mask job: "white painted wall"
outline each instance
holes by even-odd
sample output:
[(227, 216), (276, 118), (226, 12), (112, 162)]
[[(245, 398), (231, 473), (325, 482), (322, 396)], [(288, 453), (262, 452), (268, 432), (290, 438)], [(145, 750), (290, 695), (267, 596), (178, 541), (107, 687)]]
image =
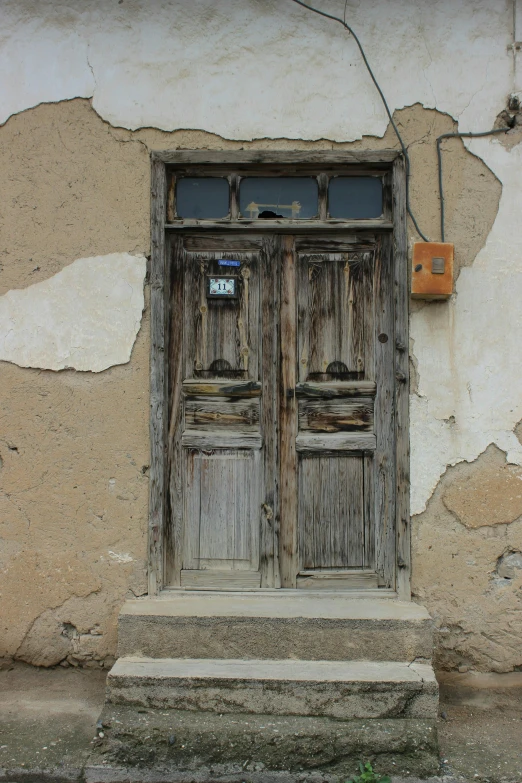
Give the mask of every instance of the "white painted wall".
[(144, 302), (143, 286), (146, 270), (146, 259), (143, 255), (135, 256), (125, 253), (114, 253), (104, 256), (78, 259), (48, 279), (19, 290), (12, 290), (0, 297), (0, 360), (16, 363), (20, 366), (54, 370), (71, 369), (99, 372), (111, 366), (128, 362), (140, 326)]
[[(313, 15), (289, 0), (134, 0), (88, 0), (3, 0), (1, 5), (0, 94), (0, 120), (41, 102), (92, 96), (95, 110), (110, 123), (133, 129), (147, 125), (169, 130), (180, 128), (203, 129), (234, 139), (269, 137), (355, 139), (364, 134), (381, 135), (388, 124), (384, 111), (355, 45), (340, 25)], [(392, 109), (419, 102), (457, 117), (463, 130), (486, 127), (503, 107), (512, 85), (513, 0), (382, 0), (372, 3), (361, 0), (347, 0), (347, 19), (359, 35)], [(343, 16), (345, 0), (314, 0), (320, 8)]]
[[(0, 8), (0, 121), (39, 103), (78, 97), (91, 97), (95, 109), (107, 122), (132, 129), (146, 126), (202, 129), (234, 139), (269, 137), (346, 140), (385, 133), (386, 116), (354, 43), (340, 26), (311, 14), (288, 0), (126, 0), (110, 3), (105, 0), (4, 0)], [(522, 465), (522, 450), (511, 429), (522, 416), (520, 388), (522, 266), (520, 148), (507, 152), (495, 138), (470, 144), (504, 184), (500, 209), (490, 237), (472, 267), (462, 270), (452, 302), (427, 306), (412, 317), (412, 334), (420, 379), (419, 394), (412, 397), (412, 512), (422, 511), (446, 465), (475, 458), (492, 442), (508, 452), (510, 459)], [(379, 0), (347, 0), (347, 19), (362, 41), (392, 110), (418, 102), (452, 115), (462, 131), (489, 129), (511, 91), (520, 90), (520, 75), (516, 78), (513, 46), (514, 0)], [(315, 0), (322, 9), (343, 15), (345, 0)], [(35, 342), (32, 362), (43, 356)], [(96, 369), (95, 362), (80, 369)]]

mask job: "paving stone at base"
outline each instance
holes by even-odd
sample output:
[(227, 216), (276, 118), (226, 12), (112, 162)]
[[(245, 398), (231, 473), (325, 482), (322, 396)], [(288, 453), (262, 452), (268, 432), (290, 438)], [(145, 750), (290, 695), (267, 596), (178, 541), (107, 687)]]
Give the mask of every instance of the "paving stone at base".
[(108, 766), (158, 770), (163, 766), (173, 775), (185, 772), (197, 782), (205, 769), (222, 776), (244, 773), (242, 780), (248, 781), (246, 774), (275, 772), (296, 773), (324, 773), (342, 779), (356, 771), (358, 762), (362, 759), (371, 761), (383, 771), (426, 776), (437, 774), (439, 766), (435, 721), (410, 719), (357, 720), (343, 721), (322, 717), (312, 717), (205, 713), (174, 710), (138, 710), (134, 707), (107, 705), (103, 713), (104, 737), (100, 740), (91, 757), (89, 768)]
[(15, 767), (8, 770), (0, 768), (0, 783), (84, 783), (84, 772), (83, 768), (66, 768), (59, 766), (54, 767), (39, 767), (31, 768)]

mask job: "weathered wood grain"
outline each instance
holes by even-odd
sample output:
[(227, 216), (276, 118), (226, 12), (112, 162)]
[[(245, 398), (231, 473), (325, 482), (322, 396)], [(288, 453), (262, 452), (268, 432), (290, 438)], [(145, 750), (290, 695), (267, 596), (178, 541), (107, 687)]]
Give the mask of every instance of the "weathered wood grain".
[(297, 397), (305, 397), (331, 399), (347, 397), (375, 395), (376, 391), (376, 385), (375, 381), (357, 381), (335, 382), (318, 383), (308, 382), (296, 384), (295, 392)]
[(203, 233), (193, 234), (183, 232), (183, 239), (185, 250), (202, 252), (200, 251), (220, 252), (225, 259), (228, 252), (244, 252), (259, 251), (263, 245), (263, 238), (259, 236), (245, 235), (226, 235), (226, 242), (224, 235)]
[(261, 577), (260, 573), (255, 571), (239, 570), (233, 571), (204, 569), (206, 570), (182, 570), (181, 575), (181, 587), (189, 589), (195, 589), (199, 588), (220, 590), (245, 589), (259, 588), (261, 585)]
[[(223, 253), (209, 252), (205, 253), (187, 253), (185, 296), (186, 345), (185, 366), (185, 376), (196, 375), (206, 379), (219, 378), (259, 379), (259, 279), (258, 258), (256, 254), (229, 252), (225, 255), (230, 259), (240, 261), (241, 268), (223, 268), (218, 265)], [(209, 276), (234, 276), (238, 298), (207, 298), (207, 282)]]
[(297, 568), (297, 460), (295, 439), (297, 434), (297, 401), (294, 394), (296, 384), (297, 342), (296, 267), (293, 241), (290, 236), (282, 238), (281, 304), (280, 308), (281, 376), (279, 395), (280, 405), (279, 413), (280, 435), (279, 447), (280, 459), (280, 493), (281, 515), (280, 540), (280, 564), (281, 586), (289, 588), (295, 587)]
[(183, 569), (198, 570), (209, 568), (217, 568), (230, 574), (237, 570), (258, 570), (259, 550), (259, 452), (237, 450), (232, 447), (214, 451), (186, 450), (185, 520), (186, 524)]
[(319, 568), (324, 569), (358, 567), (363, 566), (363, 541), (364, 527), (362, 458), (358, 456), (340, 456), (332, 457), (324, 453), (302, 458), (299, 464), (299, 537), (300, 571)]
[(262, 278), (261, 329), (262, 359), (261, 375), (262, 385), (261, 418), (263, 438), (263, 462), (264, 496), (262, 496), (262, 507), (260, 537), (260, 566), (262, 587), (281, 587), (279, 567), (279, 541), (281, 517), (279, 503), (279, 442), (278, 438), (280, 373), (279, 352), (280, 348), (279, 319), (273, 315), (279, 313), (280, 295), (280, 271), (282, 263), (282, 250), (280, 238), (269, 236), (264, 238), (260, 259)]
[(230, 401), (217, 398), (208, 399), (204, 397), (197, 399), (188, 399), (185, 403), (185, 429), (220, 429), (224, 428), (244, 432), (259, 432), (260, 420), (259, 399), (236, 400)]
[(261, 383), (258, 381), (238, 381), (234, 382), (228, 381), (203, 381), (195, 379), (187, 379), (183, 381), (183, 391), (186, 396), (222, 396), (228, 398), (242, 398), (259, 397), (261, 394)]
[[(396, 529), (395, 518), (395, 491), (396, 481), (395, 458), (395, 350), (394, 299), (393, 295), (394, 287), (393, 251), (390, 237), (381, 237), (376, 255), (375, 288), (375, 377), (378, 381), (375, 402), (375, 432), (376, 436), (375, 467), (376, 506), (375, 511), (376, 537), (376, 569), (384, 578), (386, 587), (395, 588)], [(379, 339), (379, 335), (386, 335), (386, 341)]]
[(378, 576), (376, 572), (361, 570), (359, 571), (355, 570), (345, 571), (341, 570), (333, 571), (318, 570), (316, 571), (302, 571), (298, 574), (297, 581), (297, 588), (317, 590), (315, 589), (334, 590), (373, 589), (378, 588), (379, 584)]
[(306, 452), (315, 453), (341, 451), (367, 452), (376, 450), (376, 436), (372, 433), (334, 433), (330, 434), (326, 433), (304, 433), (300, 432), (296, 438), (296, 450), (299, 452)]
[(396, 467), (396, 513), (397, 551), (397, 590), (401, 600), (410, 600), (411, 595), (410, 582), (411, 574), (410, 511), (409, 501), (410, 495), (409, 405), (409, 335), (408, 331), (409, 315), (409, 268), (407, 256), (406, 183), (405, 165), (403, 158), (397, 158), (393, 168), (393, 196), (394, 232), (393, 242), (394, 248), (395, 333), (395, 374), (396, 378), (395, 393), (396, 425), (395, 457)]
[(299, 303), (298, 307), (299, 317), (299, 382), (303, 383), (319, 376), (327, 376), (320, 380), (334, 380), (336, 372), (364, 377), (366, 342), (373, 342), (373, 330), (365, 334), (365, 312), (373, 309), (372, 288), (365, 282), (368, 277), (373, 278), (373, 254), (368, 251), (363, 253), (338, 253), (299, 255)]
[(201, 430), (191, 429), (183, 431), (182, 438), (182, 445), (185, 447), (197, 448), (205, 451), (224, 448), (253, 449), (257, 450), (262, 448), (263, 440), (260, 433), (252, 432), (241, 432), (228, 429), (214, 430)]
[(299, 400), (299, 427), (300, 431), (322, 432), (327, 433), (361, 431), (373, 431), (373, 398), (352, 398), (347, 400), (303, 399)]
[(161, 161), (169, 164), (182, 165), (223, 164), (227, 166), (233, 166), (237, 164), (260, 164), (264, 166), (268, 164), (301, 164), (319, 168), (325, 165), (350, 165), (361, 163), (365, 165), (391, 163), (400, 155), (399, 151), (393, 149), (348, 151), (318, 150), (293, 151), (289, 150), (250, 150), (162, 150), (153, 152), (153, 160)]
[(375, 555), (376, 535), (375, 504), (375, 466), (374, 453), (370, 452), (365, 452), (363, 459), (363, 483), (364, 505), (363, 513), (364, 521), (364, 550), (363, 563), (366, 568), (375, 568), (375, 564), (376, 560)]
[(181, 220), (165, 224), (165, 229), (172, 232), (198, 229), (198, 230), (214, 232), (221, 231), (229, 233), (255, 231), (256, 233), (265, 232), (288, 234), (309, 233), (307, 234), (330, 232), (334, 230), (350, 232), (368, 230), (378, 232), (390, 233), (393, 229), (393, 222), (381, 218), (361, 220), (340, 220), (330, 219), (325, 221), (317, 220), (301, 220), (277, 219), (257, 220), (241, 218), (233, 222), (229, 219), (217, 220)]
[(183, 413), (182, 386), (182, 360), (184, 329), (183, 324), (183, 254), (181, 238), (170, 238), (170, 273), (166, 279), (171, 291), (167, 316), (169, 341), (168, 354), (168, 409), (169, 415), (167, 453), (168, 496), (167, 515), (165, 522), (165, 584), (179, 585), (183, 548), (183, 456), (181, 446), (181, 440)]
[(302, 253), (310, 252), (321, 253), (352, 252), (357, 252), (372, 249), (376, 240), (376, 236), (366, 231), (351, 234), (343, 231), (329, 234), (299, 235), (295, 235), (295, 244), (297, 252)]
[(157, 595), (163, 586), (164, 544), (164, 527), (166, 523), (166, 430), (167, 414), (165, 409), (168, 394), (165, 353), (166, 336), (165, 247), (165, 236), (163, 227), (165, 218), (167, 190), (165, 167), (161, 161), (155, 159), (152, 163), (151, 179), (152, 208), (151, 215), (151, 315), (150, 420), (151, 460), (149, 479), (148, 583), (149, 595)]

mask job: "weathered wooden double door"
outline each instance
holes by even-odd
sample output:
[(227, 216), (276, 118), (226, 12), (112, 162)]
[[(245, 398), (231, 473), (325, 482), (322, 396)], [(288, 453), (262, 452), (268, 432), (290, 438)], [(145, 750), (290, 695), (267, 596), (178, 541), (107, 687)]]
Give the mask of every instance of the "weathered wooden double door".
[(351, 589), (394, 587), (395, 546), (394, 375), (393, 257), (391, 235), (317, 236), (204, 234), (187, 232), (171, 241), (170, 410), (169, 440), (170, 506), (168, 582), (184, 587), (233, 588), (287, 587)]

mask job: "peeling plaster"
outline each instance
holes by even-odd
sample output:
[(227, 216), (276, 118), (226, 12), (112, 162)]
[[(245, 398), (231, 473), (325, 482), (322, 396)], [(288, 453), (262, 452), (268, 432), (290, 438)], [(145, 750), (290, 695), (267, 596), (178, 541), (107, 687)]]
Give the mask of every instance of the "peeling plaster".
[(110, 558), (115, 561), (119, 563), (129, 563), (134, 561), (134, 558), (130, 554), (126, 553), (117, 553), (113, 551), (109, 550), (108, 553)]
[[(287, 0), (230, 0), (217, 4), (211, 0), (142, 0), (121, 4), (95, 0), (86, 5), (73, 1), (56, 3), (50, 0), (3, 0), (1, 13), (4, 36), (0, 50), (0, 71), (5, 75), (0, 95), (1, 121), (40, 102), (92, 96), (94, 109), (109, 123), (131, 129), (150, 126), (166, 130), (181, 128), (203, 128), (234, 140), (284, 136), (295, 138), (353, 140), (365, 134), (383, 135), (389, 120), (361, 60), (356, 44), (339, 25), (321, 18)], [(511, 51), (513, 21), (511, 1), (400, 0), (370, 4), (360, 0), (350, 0), (347, 17), (362, 42), (391, 107), (400, 108), (418, 102), (460, 118), (461, 130), (487, 127), (505, 104), (505, 97), (513, 88), (513, 55)], [(343, 0), (316, 0), (317, 6), (343, 16)]]
[(498, 215), (484, 247), (477, 256), (472, 267), (462, 269), (456, 284), (456, 293), (449, 302), (431, 303), (411, 315), (411, 327), (419, 376), (418, 395), (411, 395), (411, 438), (412, 513), (421, 513), (447, 466), (462, 461), (473, 462), (492, 442), (506, 453), (509, 462), (522, 465), (522, 445), (513, 431), (522, 416), (522, 398), (520, 392), (520, 369), (522, 365), (522, 236), (518, 228), (520, 216), (520, 173), (522, 162), (522, 148), (519, 144), (509, 152), (496, 140), (472, 142), (471, 150), (482, 158), (502, 181), (503, 189)]
[(127, 253), (112, 253), (107, 255), (78, 259), (50, 278), (21, 290), (12, 290), (0, 297), (0, 359), (25, 367), (55, 370), (70, 368), (83, 371), (101, 372), (111, 366), (128, 362), (140, 325), (144, 302), (143, 287), (146, 270), (146, 258), (142, 255), (134, 256)]

